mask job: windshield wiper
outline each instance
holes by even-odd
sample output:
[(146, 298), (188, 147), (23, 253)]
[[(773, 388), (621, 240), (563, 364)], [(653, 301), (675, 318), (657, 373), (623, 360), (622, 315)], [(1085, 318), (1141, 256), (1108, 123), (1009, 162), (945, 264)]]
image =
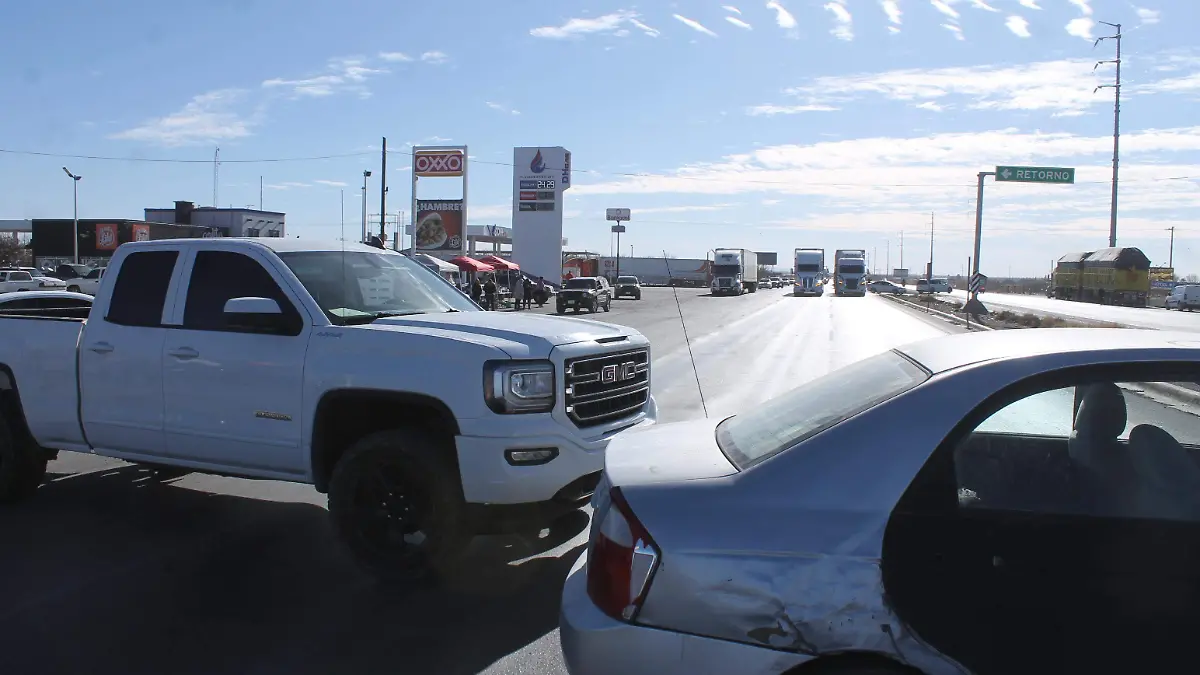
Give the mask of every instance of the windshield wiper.
[(423, 311), (413, 310), (385, 310), (356, 316), (344, 317), (344, 325), (357, 325), (368, 324), (382, 318), (400, 317), (427, 313)]

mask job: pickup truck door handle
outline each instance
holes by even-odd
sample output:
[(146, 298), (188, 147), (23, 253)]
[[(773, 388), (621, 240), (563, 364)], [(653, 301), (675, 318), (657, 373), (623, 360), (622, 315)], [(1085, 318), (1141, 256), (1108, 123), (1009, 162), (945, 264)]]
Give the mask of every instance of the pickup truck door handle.
[(104, 342), (98, 342), (90, 345), (89, 349), (94, 352), (100, 354), (110, 353), (110, 352), (114, 351), (114, 347), (110, 343)]
[(199, 356), (199, 352), (193, 348), (187, 347), (182, 347), (174, 349), (168, 350), (167, 354), (182, 360), (188, 360), (196, 358)]

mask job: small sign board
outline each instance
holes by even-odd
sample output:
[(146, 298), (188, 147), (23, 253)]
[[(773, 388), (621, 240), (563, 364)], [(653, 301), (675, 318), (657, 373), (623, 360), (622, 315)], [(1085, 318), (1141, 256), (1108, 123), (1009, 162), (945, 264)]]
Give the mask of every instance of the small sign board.
[(986, 275), (977, 272), (969, 279), (969, 291), (972, 293), (976, 293), (980, 288), (985, 286), (988, 279)]
[(615, 225), (610, 228), (613, 233), (625, 233), (627, 228), (623, 225)]
[(631, 209), (627, 208), (608, 208), (606, 211), (606, 220), (611, 221), (630, 221)]
[(1051, 167), (1004, 166), (996, 166), (995, 179), (999, 182), (1020, 182), (1054, 184), (1074, 184), (1075, 168)]

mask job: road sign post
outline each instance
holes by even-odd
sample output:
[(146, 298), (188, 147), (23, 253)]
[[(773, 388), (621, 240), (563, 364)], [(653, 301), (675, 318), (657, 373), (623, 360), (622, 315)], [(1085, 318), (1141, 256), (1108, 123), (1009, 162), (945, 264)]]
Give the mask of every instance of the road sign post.
[(620, 277), (620, 234), (625, 232), (625, 227), (622, 222), (629, 221), (631, 216), (631, 210), (628, 208), (606, 208), (606, 220), (611, 221), (615, 221), (616, 225), (612, 226), (611, 231), (617, 235), (616, 246), (615, 274)]

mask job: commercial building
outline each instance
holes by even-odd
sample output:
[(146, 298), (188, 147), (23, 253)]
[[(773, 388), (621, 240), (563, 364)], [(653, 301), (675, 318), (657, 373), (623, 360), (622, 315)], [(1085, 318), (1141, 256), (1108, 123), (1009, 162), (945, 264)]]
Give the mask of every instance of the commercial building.
[[(136, 241), (213, 236), (206, 228), (174, 225), (127, 219), (80, 219), (78, 227), (78, 250), (81, 263), (94, 267), (106, 266), (113, 253), (120, 244)], [(75, 225), (73, 219), (33, 219), (31, 247), (34, 267), (50, 267), (73, 262), (74, 251), (73, 234)]]
[(145, 208), (144, 213), (145, 221), (181, 225), (195, 226), (207, 228), (218, 236), (237, 237), (285, 237), (285, 213), (239, 208), (196, 207), (191, 201), (176, 201), (173, 208)]

